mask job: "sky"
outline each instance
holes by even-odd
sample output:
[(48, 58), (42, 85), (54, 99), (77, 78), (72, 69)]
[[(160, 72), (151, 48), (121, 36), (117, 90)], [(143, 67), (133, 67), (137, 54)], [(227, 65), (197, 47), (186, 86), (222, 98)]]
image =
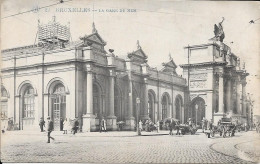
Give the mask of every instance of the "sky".
[[(208, 39), (213, 37), (214, 25), (222, 21), (222, 17), (226, 18), (223, 24), (225, 35), (224, 43), (231, 47), (231, 51), (236, 55), (241, 58), (241, 63), (246, 62), (246, 69), (249, 74), (247, 82), (247, 91), (255, 102), (254, 105), (254, 114), (260, 114), (260, 93), (256, 92), (260, 85), (259, 71), (260, 55), (260, 19), (253, 24), (249, 24), (249, 20), (255, 20), (260, 18), (260, 2), (255, 2), (235, 1), (231, 2), (227, 1), (192, 1), (142, 0), (138, 1), (134, 0), (90, 0), (86, 1), (82, 0), (73, 0), (57, 5), (42, 9), (37, 12), (30, 12), (11, 17), (3, 18), (7, 16), (39, 7), (51, 5), (60, 2), (57, 0), (48, 0), (44, 1), (36, 0), (25, 0), (21, 1), (13, 0), (4, 0), (1, 6), (1, 49), (9, 48), (34, 44), (36, 38), (38, 19), (44, 24), (51, 20), (55, 14), (57, 21), (63, 24), (70, 23), (72, 40), (75, 41), (86, 34), (90, 34), (92, 30), (92, 22), (94, 21), (99, 34), (107, 43), (105, 49), (115, 49), (114, 53), (118, 56), (124, 58), (130, 52), (136, 50), (136, 42), (139, 40), (140, 45), (148, 57), (148, 64), (152, 67), (162, 68), (161, 63), (169, 61), (169, 52), (177, 65), (187, 63), (185, 56), (187, 56), (183, 48), (188, 45), (201, 44), (208, 43)], [(58, 12), (62, 9), (64, 10), (68, 8), (85, 8), (86, 12)], [(177, 72), (182, 75), (182, 69), (178, 66)], [(136, 12), (127, 12), (129, 8)], [(92, 13), (93, 8), (98, 11)], [(121, 8), (125, 12), (119, 12)]]

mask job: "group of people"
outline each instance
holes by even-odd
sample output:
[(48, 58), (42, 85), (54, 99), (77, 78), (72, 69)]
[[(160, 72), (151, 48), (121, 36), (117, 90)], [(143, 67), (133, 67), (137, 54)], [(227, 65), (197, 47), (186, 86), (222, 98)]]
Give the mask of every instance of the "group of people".
[(147, 119), (144, 123), (141, 119), (138, 124), (139, 128), (140, 132), (141, 131), (145, 130), (147, 132), (151, 132), (156, 129), (158, 133), (159, 131), (160, 122), (158, 120), (156, 124), (155, 124), (150, 120), (152, 119)]
[[(78, 131), (79, 127), (79, 122), (77, 118), (74, 120), (72, 125), (71, 127), (70, 120), (68, 121), (66, 117), (65, 120), (61, 119), (60, 122), (60, 130), (63, 131), (63, 134), (67, 134), (67, 131), (70, 130), (71, 130), (71, 133), (73, 133), (74, 136)], [(49, 115), (47, 118), (47, 126), (46, 128), (48, 139), (47, 143), (50, 143), (50, 139), (54, 140), (54, 138), (50, 136), (51, 133), (54, 129), (54, 124)], [(39, 124), (41, 132), (44, 132), (45, 122), (43, 118), (40, 118)]]
[(203, 117), (202, 122), (202, 131), (204, 134), (205, 130), (211, 130), (213, 126), (213, 123), (212, 118), (209, 122), (206, 118), (205, 120), (205, 117)]

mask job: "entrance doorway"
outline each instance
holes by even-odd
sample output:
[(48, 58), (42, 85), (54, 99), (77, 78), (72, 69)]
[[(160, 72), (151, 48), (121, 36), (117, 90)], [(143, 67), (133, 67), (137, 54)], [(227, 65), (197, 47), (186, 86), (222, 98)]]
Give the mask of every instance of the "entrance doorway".
[(61, 84), (57, 84), (54, 88), (53, 92), (50, 96), (52, 104), (52, 119), (54, 123), (54, 130), (60, 130), (61, 126), (61, 120), (64, 120), (66, 117), (66, 98), (65, 87)]
[(201, 128), (201, 123), (204, 116), (205, 118), (205, 103), (204, 99), (203, 99), (200, 97), (196, 97), (192, 102), (192, 104), (191, 117), (195, 124), (200, 126)]

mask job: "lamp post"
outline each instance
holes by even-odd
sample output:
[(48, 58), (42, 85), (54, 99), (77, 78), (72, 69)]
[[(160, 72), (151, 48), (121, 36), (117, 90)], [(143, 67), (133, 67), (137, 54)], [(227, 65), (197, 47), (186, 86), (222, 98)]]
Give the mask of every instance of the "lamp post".
[(138, 96), (136, 99), (137, 110), (136, 115), (136, 123), (137, 131), (137, 135), (141, 136), (139, 135), (141, 135), (139, 124), (139, 117), (138, 119), (139, 114), (140, 100), (140, 99)]
[(195, 105), (195, 110), (196, 118), (195, 116), (196, 120), (195, 123), (196, 121), (196, 127), (197, 125), (197, 114), (198, 108), (198, 104)]

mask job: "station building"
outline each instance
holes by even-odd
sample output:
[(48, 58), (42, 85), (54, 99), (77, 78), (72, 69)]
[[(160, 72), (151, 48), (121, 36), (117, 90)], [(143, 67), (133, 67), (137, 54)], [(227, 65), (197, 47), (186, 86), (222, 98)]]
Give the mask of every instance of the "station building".
[(83, 132), (99, 130), (100, 120), (104, 117), (107, 121), (107, 130), (117, 130), (117, 122), (121, 121), (125, 122), (124, 130), (134, 130), (136, 126), (136, 119), (150, 119), (153, 123), (170, 117), (175, 118), (184, 123), (191, 117), (197, 125), (201, 125), (203, 117), (216, 123), (222, 117), (231, 117), (241, 123), (247, 122), (251, 114), (246, 95), (246, 78), (248, 74), (240, 64), (240, 59), (231, 51), (230, 47), (219, 41), (210, 41), (209, 43), (184, 47), (187, 51), (187, 64), (180, 65), (183, 69), (183, 78), (176, 73), (177, 66), (172, 58), (162, 64), (164, 69), (159, 70), (147, 64), (149, 54), (145, 53), (137, 40), (137, 47), (131, 53), (125, 54), (127, 58), (121, 58), (117, 56), (113, 49), (105, 50), (106, 43), (93, 25), (92, 34), (80, 37), (79, 41), (69, 42), (69, 27), (61, 25), (55, 19), (47, 24), (39, 26), (39, 44), (2, 50), (1, 81), (1, 123), (5, 124), (8, 119), (12, 120), (18, 130), (35, 130), (39, 128), (39, 122), (40, 118), (46, 119), (49, 115), (54, 122), (55, 131), (60, 129), (60, 120), (65, 118), (73, 120), (78, 117)]
[[(149, 66), (147, 62), (149, 54), (146, 54), (138, 42), (136, 48), (132, 52), (127, 54), (125, 59), (117, 57), (111, 48), (108, 53), (105, 50), (106, 43), (96, 29), (93, 22), (92, 34), (83, 36), (76, 42), (69, 42), (66, 34), (69, 29), (57, 23), (55, 19), (48, 25), (39, 26), (39, 44), (2, 50), (1, 83), (1, 106), (2, 122), (8, 118), (12, 119), (17, 128), (21, 130), (33, 130), (39, 128), (39, 122), (40, 118), (46, 119), (49, 115), (54, 122), (55, 131), (60, 129), (60, 119), (72, 119), (79, 118), (82, 131), (95, 131), (99, 129), (100, 119), (104, 117), (107, 121), (107, 130), (117, 130), (117, 121), (125, 121), (124, 130), (134, 130), (137, 118), (144, 120), (149, 118), (154, 122), (170, 117), (176, 118), (183, 122), (187, 119), (184, 106), (185, 96), (187, 92), (186, 80), (176, 73), (177, 66), (172, 58), (165, 62), (162, 70), (158, 70)], [(57, 29), (57, 33), (51, 31), (45, 33), (49, 26), (53, 29)]]

